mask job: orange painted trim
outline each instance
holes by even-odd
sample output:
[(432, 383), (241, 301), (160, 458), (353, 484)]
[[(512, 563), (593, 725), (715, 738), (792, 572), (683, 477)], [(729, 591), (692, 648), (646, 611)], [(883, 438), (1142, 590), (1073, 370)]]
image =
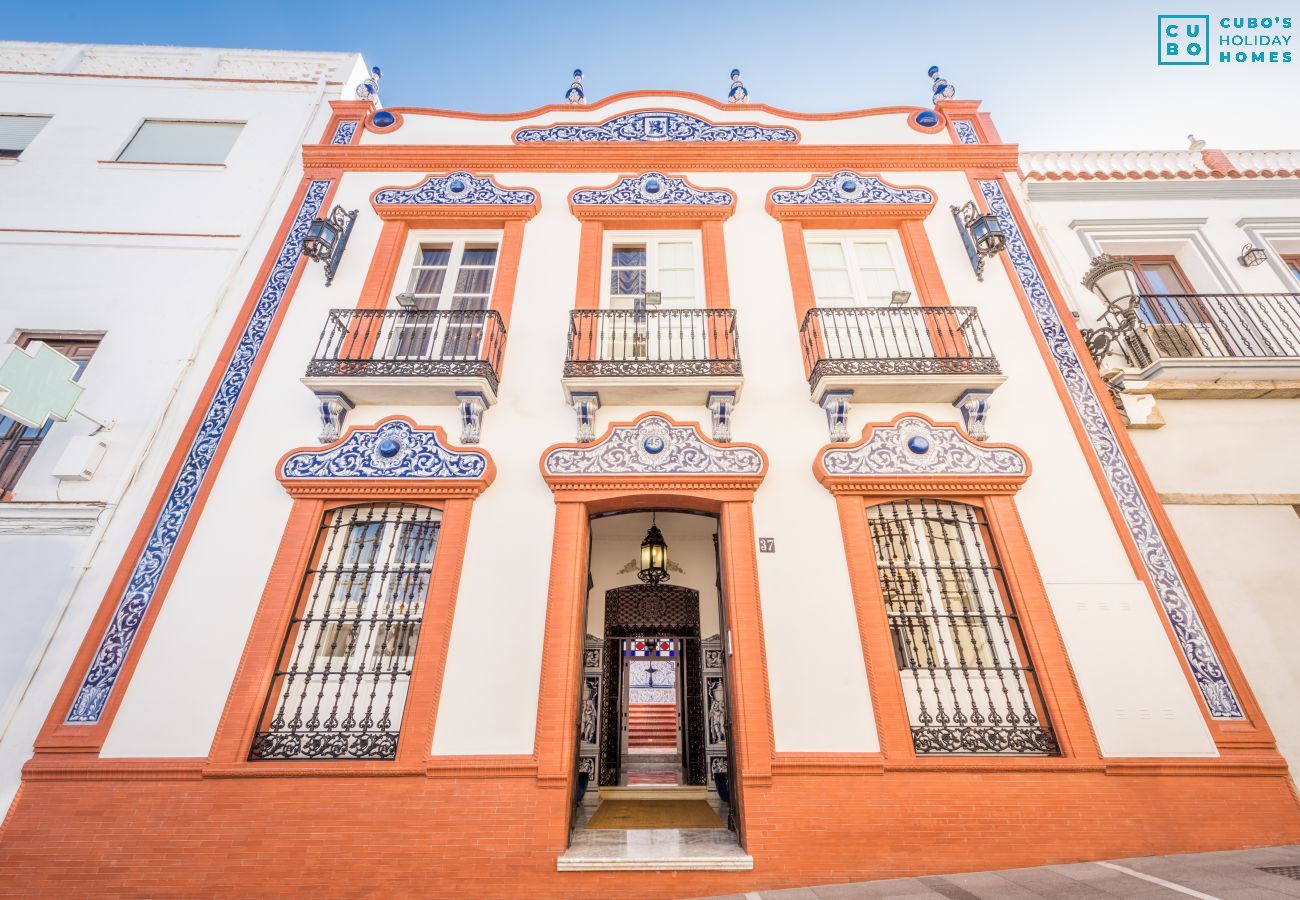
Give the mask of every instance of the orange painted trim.
[[(318, 143), (322, 145), (329, 145), (339, 124), (345, 121), (356, 121), (360, 123), (364, 121), (373, 105), (368, 101), (353, 101), (333, 100), (329, 102), (332, 113)], [(357, 128), (354, 132), (349, 143), (356, 144), (360, 139), (361, 128)]]
[[(363, 121), (363, 126), (368, 132), (379, 134), (385, 134), (398, 130), (404, 123), (404, 116), (395, 110), (389, 110), (384, 110), (394, 115), (394, 122), (390, 125), (386, 127), (377, 126), (374, 121), (374, 110), (370, 111), (365, 117)], [(365, 101), (368, 106), (370, 101)]]
[(410, 225), (408, 221), (392, 219), (384, 222), (357, 304), (357, 309), (383, 309), (387, 307), (392, 288), (401, 265), (401, 258), (410, 230)]
[(601, 287), (600, 281), (603, 264), (603, 223), (593, 220), (582, 221), (581, 228), (574, 308), (578, 310), (595, 310), (600, 308)]
[[(902, 684), (897, 672), (889, 624), (866, 516), (868, 506), (919, 496), (980, 506), (984, 511), (993, 550), (1001, 561), (1008, 604), (1017, 612), (1026, 653), (1034, 668), (1044, 713), (1065, 758), (1099, 761), (1099, 745), (1024, 528), (1011, 496), (1029, 476), (992, 480), (938, 475), (906, 479), (827, 476), (821, 464), (821, 454), (830, 449), (861, 446), (875, 428), (893, 426), (905, 413), (886, 423), (867, 424), (861, 441), (851, 444), (826, 444), (818, 453), (813, 469), (820, 482), (835, 495), (879, 737), (885, 758), (904, 760), (918, 767), (947, 769), (974, 765), (994, 771), (1030, 766), (1057, 766), (1061, 760), (1030, 761), (994, 758), (967, 760), (917, 756), (913, 748)], [(1029, 458), (1012, 444), (987, 445), (1018, 452), (1030, 466)]]
[(425, 484), (411, 484), (405, 494), (395, 499), (439, 509), (442, 513), (440, 531), (401, 723), (395, 760), (343, 760), (325, 763), (306, 761), (251, 761), (246, 758), (264, 714), (264, 707), (294, 612), (302, 604), (309, 571), (325, 548), (316, 546), (322, 520), (332, 509), (384, 499), (360, 486), (355, 493), (345, 493), (342, 486), (329, 500), (296, 498), (252, 626), (212, 746), (204, 776), (340, 774), (425, 776), (428, 764), (473, 502), (472, 497), (446, 498), (429, 493)]
[(898, 230), (908, 267), (917, 292), (920, 305), (924, 307), (951, 306), (934, 252), (923, 223), (919, 220), (909, 219), (899, 223)]
[[(567, 103), (551, 103), (521, 112), (497, 113), (485, 113), (422, 107), (393, 107), (390, 111), (400, 110), (408, 114), (492, 121), (507, 121), (533, 118), (548, 112), (566, 112), (570, 114), (584, 110), (594, 110), (627, 99), (665, 97), (695, 101), (722, 111), (736, 111), (737, 107), (698, 93), (675, 90), (640, 89), (616, 93), (577, 107)], [(744, 106), (744, 110), (756, 110), (773, 115), (790, 118), (815, 121), (899, 114), (912, 114), (923, 111), (925, 107), (903, 106), (878, 107), (836, 112), (814, 113), (788, 110), (761, 103), (749, 103)], [(719, 124), (754, 124), (726, 122)], [(663, 107), (653, 107), (654, 112)]]
[[(701, 220), (695, 211), (705, 207), (685, 207), (693, 212), (688, 216), (671, 215), (656, 219), (643, 219), (638, 212), (643, 207), (629, 207), (627, 217), (607, 214), (577, 217), (582, 220), (574, 306), (574, 310), (598, 310), (604, 297), (601, 280), (604, 269), (604, 234), (606, 230), (667, 230), (696, 224), (700, 232), (703, 261), (703, 279), (705, 307), (709, 309), (731, 309), (724, 236), (721, 220), (731, 214)], [(602, 207), (606, 214), (610, 208)]]
[(618, 171), (668, 168), (678, 171), (820, 171), (844, 168), (882, 170), (1018, 171), (1019, 162), (1017, 145), (886, 144), (868, 145), (826, 144), (822, 145), (690, 143), (619, 143), (596, 144), (379, 145), (365, 144), (350, 146), (306, 145), (303, 149), (303, 166), (309, 173), (317, 169), (360, 171), (421, 171), (458, 170), (472, 167), (492, 171)]
[[(1033, 312), (1012, 264), (1004, 252), (1001, 262), (1021, 307), (1088, 466), (1136, 577), (1144, 584), (1197, 703), (1221, 753), (1276, 749), (1275, 741), (1258, 704), (1151, 481), (1114, 406), (1103, 399), (1100, 404), (1149, 509), (1246, 715), (1245, 722), (1226, 721), (1213, 718), (1195, 681), (1132, 536), (1118, 508), (1117, 503), (1078, 414), (1039, 329), (1035, 326)], [(1003, 194), (1061, 321), (1073, 322), (1057, 285), (1013, 192), (999, 173), (967, 173), (974, 201), (983, 209), (982, 194), (976, 183), (979, 178), (1000, 180)], [(1109, 395), (1096, 368), (1085, 363), (1082, 368), (1100, 399)], [(1076, 326), (1064, 329), (1081, 361), (1090, 358)]]
[(503, 326), (508, 332), (518, 278), (523, 241), (524, 223), (518, 220), (512, 220), (504, 223), (497, 268), (490, 298), (490, 308), (497, 310), (501, 317)]
[[(812, 467), (813, 475), (819, 483), (833, 494), (890, 492), (919, 490), (986, 495), (1017, 492), (1032, 473), (1032, 462), (1022, 449), (1010, 443), (976, 442), (959, 423), (938, 422), (923, 413), (905, 412), (897, 415), (889, 421), (869, 423), (864, 426), (862, 437), (856, 441), (824, 444), (817, 452)], [(1004, 449), (1015, 453), (1025, 461), (1026, 471), (1019, 475), (952, 475), (948, 474), (896, 476), (888, 475), (830, 475), (823, 465), (823, 455), (830, 450), (853, 450), (861, 447), (869, 441), (877, 428), (891, 428), (904, 418), (919, 418), (936, 427), (954, 428), (962, 438), (987, 449)]]
[(785, 247), (794, 307), (796, 331), (802, 326), (805, 316), (816, 304), (802, 221), (793, 219), (787, 219), (781, 222), (783, 242)]
[(944, 131), (948, 125), (947, 117), (940, 112), (936, 107), (934, 111), (937, 117), (937, 122), (931, 126), (924, 126), (917, 121), (916, 114), (908, 116), (906, 120), (907, 125), (914, 131), (924, 134), (936, 134)]
[[(436, 223), (451, 219), (482, 223), (502, 223), (513, 220), (528, 220), (537, 215), (541, 208), (541, 192), (532, 187), (507, 187), (499, 183), (493, 175), (466, 170), (475, 178), (485, 178), (496, 187), (502, 190), (529, 190), (538, 198), (531, 204), (488, 204), (466, 203), (428, 204), (383, 204), (376, 202), (375, 198), (379, 193), (389, 190), (408, 190), (420, 187), (428, 178), (443, 177), (431, 174), (411, 185), (394, 185), (377, 188), (370, 196), (370, 203), (376, 214), (383, 220), (402, 220), (427, 223), (424, 227), (440, 227)], [(477, 227), (488, 227), (480, 223)]]
[[(491, 485), (497, 475), (495, 463), (489, 452), (478, 446), (459, 446), (448, 441), (444, 428), (437, 425), (425, 426), (404, 415), (390, 415), (372, 424), (353, 424), (336, 440), (327, 444), (296, 447), (283, 454), (275, 465), (275, 476), (287, 493), (294, 498), (329, 498), (367, 496), (385, 497), (396, 495), (429, 499), (438, 497), (459, 496), (475, 497)], [(385, 478), (369, 477), (347, 478), (285, 478), (282, 473), (285, 462), (292, 456), (299, 453), (320, 454), (342, 445), (358, 431), (372, 432), (393, 421), (404, 422), (418, 432), (433, 433), (439, 445), (453, 453), (473, 453), (486, 459), (485, 473), (479, 478)]]
[[(163, 472), (77, 652), (35, 744), (37, 752), (98, 751), (108, 733), (158, 615), (199, 520), (269, 353), (262, 351), (254, 361), (184, 524), (98, 722), (93, 725), (65, 725), (66, 715), (104, 635), (154, 525), (168, 497), (278, 257), (279, 251), (291, 228), (311, 180), (332, 180), (320, 206), (328, 210), (337, 190), (340, 172), (303, 177), (289, 204), (250, 289)], [(301, 278), (310, 266), (301, 260), (292, 272), (262, 345), (271, 348)]]
[(712, 220), (701, 223), (701, 231), (706, 309), (731, 309), (724, 234), (722, 221)]

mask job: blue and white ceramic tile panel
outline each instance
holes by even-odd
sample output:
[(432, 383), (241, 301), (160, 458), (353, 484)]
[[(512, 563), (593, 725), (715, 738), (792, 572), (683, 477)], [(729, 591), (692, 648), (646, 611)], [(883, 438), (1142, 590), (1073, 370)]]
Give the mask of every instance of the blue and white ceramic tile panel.
[(733, 194), (725, 190), (700, 189), (687, 184), (683, 178), (666, 176), (656, 172), (649, 172), (640, 176), (623, 178), (613, 187), (602, 189), (586, 189), (575, 192), (570, 200), (576, 206), (631, 205), (658, 205), (727, 206), (734, 205), (735, 199)]
[(347, 145), (351, 143), (359, 123), (356, 121), (343, 121), (338, 123), (335, 131), (330, 141), (330, 145)]
[(255, 361), (260, 355), (268, 330), (285, 296), (286, 289), (301, 256), (301, 242), (312, 220), (319, 214), (332, 181), (316, 180), (310, 182), (256, 303), (157, 518), (65, 720), (71, 725), (88, 725), (97, 723), (144, 617), (210, 467)]
[(281, 477), (288, 479), (349, 478), (468, 479), (483, 477), (487, 467), (487, 456), (480, 451), (454, 451), (441, 444), (435, 431), (416, 429), (403, 420), (391, 420), (370, 429), (352, 431), (337, 447), (299, 452), (288, 457), (281, 467)]
[(797, 189), (782, 189), (773, 191), (769, 197), (774, 205), (849, 204), (865, 205), (894, 204), (934, 204), (934, 195), (925, 189), (915, 188), (897, 188), (886, 184), (874, 176), (865, 176), (849, 171), (842, 171), (833, 175), (816, 177), (811, 185)]
[(764, 468), (762, 456), (753, 448), (742, 446), (716, 446), (703, 439), (694, 425), (677, 425), (660, 416), (648, 416), (633, 425), (616, 426), (610, 435), (595, 446), (557, 448), (545, 456), (544, 469), (550, 475), (633, 475), (656, 474), (692, 475), (760, 475)]
[(1026, 461), (1018, 452), (1010, 448), (989, 446), (966, 439), (954, 426), (933, 424), (920, 417), (908, 416), (889, 426), (872, 427), (868, 440), (856, 447), (834, 448), (822, 452), (822, 464), (829, 476), (870, 476), (874, 477), (939, 475), (982, 476), (988, 475), (1023, 476), (1029, 471)]
[(974, 125), (970, 120), (958, 119), (953, 122), (955, 132), (961, 144), (979, 144), (980, 140)]
[(684, 112), (666, 111), (640, 111), (616, 117), (599, 124), (560, 124), (544, 127), (519, 129), (514, 136), (515, 142), (673, 142), (682, 141), (705, 142), (769, 142), (796, 143), (800, 137), (794, 129), (750, 124), (714, 124)]
[(1243, 719), (1244, 713), (1144, 497), (1085, 369), (1086, 364), (1079, 358), (1019, 228), (998, 180), (981, 180), (978, 186), (991, 212), (997, 216), (1006, 237), (1006, 247), (1009, 258), (1033, 310), (1034, 317), (1077, 410), (1128, 529), (1133, 538), (1168, 619), (1212, 716), (1217, 719)]
[(536, 192), (524, 189), (506, 189), (499, 187), (486, 177), (479, 177), (462, 171), (443, 176), (431, 176), (421, 184), (406, 188), (392, 188), (381, 190), (374, 196), (373, 201), (376, 205), (430, 205), (463, 204), (526, 205), (537, 202)]

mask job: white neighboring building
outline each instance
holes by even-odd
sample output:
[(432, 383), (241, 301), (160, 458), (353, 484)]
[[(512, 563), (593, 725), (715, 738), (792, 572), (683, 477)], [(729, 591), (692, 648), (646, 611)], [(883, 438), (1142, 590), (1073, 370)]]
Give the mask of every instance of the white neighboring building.
[(317, 141), (332, 117), (331, 101), (351, 100), (367, 69), (358, 54), (8, 42), (0, 45), (0, 344), (43, 340), (86, 363), (80, 409), (113, 426), (100, 434), (107, 451), (85, 480), (53, 475), (74, 440), (97, 429), (79, 414), (42, 432), (0, 419), (0, 562), (5, 628), (0, 631), (0, 808), (7, 808), (55, 692), (144, 507), (244, 297), (301, 175), (301, 144)]
[(1300, 150), (1201, 150), (1142, 152), (1031, 152), (1022, 154), (1026, 197), (1082, 327), (1118, 326), (1120, 319), (1080, 283), (1094, 257), (1101, 253), (1133, 259), (1132, 285), (1141, 299), (1120, 342), (1127, 352), (1102, 364), (1119, 367), (1131, 435), (1195, 571), (1292, 767), (1300, 764), (1300, 663), (1293, 646), (1297, 624), (1296, 585), (1300, 583), (1300, 298)]

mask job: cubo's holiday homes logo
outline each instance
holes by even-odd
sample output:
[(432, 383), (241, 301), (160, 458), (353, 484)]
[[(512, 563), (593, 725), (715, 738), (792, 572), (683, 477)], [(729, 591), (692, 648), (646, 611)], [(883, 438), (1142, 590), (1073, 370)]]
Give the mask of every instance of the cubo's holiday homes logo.
[(1225, 64), (1256, 63), (1292, 63), (1292, 18), (1273, 16), (1223, 16), (1212, 19), (1207, 15), (1158, 15), (1158, 65), (1207, 66), (1213, 62)]

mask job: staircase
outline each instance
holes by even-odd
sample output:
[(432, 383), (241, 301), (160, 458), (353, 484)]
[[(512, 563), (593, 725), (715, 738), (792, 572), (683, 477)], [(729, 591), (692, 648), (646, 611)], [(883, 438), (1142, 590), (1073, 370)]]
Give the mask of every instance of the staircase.
[(629, 707), (628, 740), (629, 752), (642, 754), (675, 753), (677, 749), (677, 708), (675, 704), (650, 703), (631, 703)]

